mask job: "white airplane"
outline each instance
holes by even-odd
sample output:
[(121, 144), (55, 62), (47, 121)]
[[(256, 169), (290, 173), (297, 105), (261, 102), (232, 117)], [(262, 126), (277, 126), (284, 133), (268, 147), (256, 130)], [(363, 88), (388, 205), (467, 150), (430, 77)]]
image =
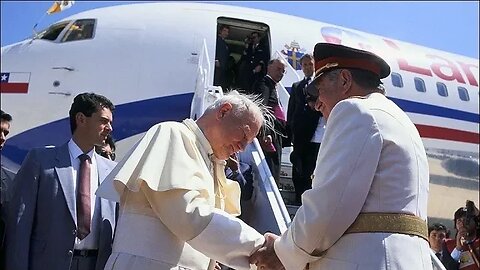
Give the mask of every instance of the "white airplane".
[[(1, 108), (14, 117), (11, 134), (1, 155), (17, 168), (30, 148), (64, 143), (70, 136), (68, 112), (74, 96), (83, 92), (92, 91), (109, 97), (116, 106), (113, 137), (118, 141), (117, 153), (120, 158), (143, 133), (155, 123), (170, 120), (182, 120), (190, 116), (198, 117), (206, 106), (222, 93), (222, 88), (212, 85), (217, 31), (220, 24), (230, 25), (230, 34), (226, 41), (237, 62), (243, 50), (245, 37), (253, 31), (260, 32), (272, 58), (282, 58), (290, 64), (279, 91), (282, 104), (287, 109), (289, 87), (303, 76), (298, 62), (303, 53), (310, 52), (318, 41), (337, 43), (374, 51), (392, 65), (392, 74), (383, 80), (388, 96), (408, 114), (416, 125), (422, 137), (429, 156), (431, 178), (430, 187), (429, 219), (442, 221), (452, 227), (453, 212), (468, 199), (478, 204), (479, 164), (479, 73), (478, 60), (320, 22), (266, 11), (238, 7), (199, 3), (143, 3), (96, 9), (80, 13), (64, 19), (50, 26), (36, 37), (3, 47), (1, 51)], [(258, 186), (250, 215), (250, 222), (261, 231), (284, 231), (290, 220), (289, 213), (264, 161), (258, 143), (253, 143), (241, 157), (253, 164)], [(272, 223), (269, 218), (276, 219), (276, 224)]]

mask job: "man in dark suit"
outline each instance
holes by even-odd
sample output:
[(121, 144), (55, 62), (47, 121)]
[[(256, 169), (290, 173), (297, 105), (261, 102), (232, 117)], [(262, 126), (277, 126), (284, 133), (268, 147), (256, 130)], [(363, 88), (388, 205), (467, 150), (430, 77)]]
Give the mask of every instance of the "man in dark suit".
[(230, 53), (229, 48), (225, 40), (228, 37), (230, 29), (228, 25), (220, 25), (219, 32), (217, 36), (216, 47), (215, 62), (214, 85), (221, 86), (225, 89), (227, 87), (226, 82), (227, 61), (229, 57)]
[[(2, 158), (0, 169), (0, 209), (0, 269), (4, 269), (4, 256), (5, 248), (4, 243), (5, 231), (7, 216), (6, 212), (11, 192), (11, 186), (13, 183), (13, 172), (11, 172), (4, 167), (3, 160)], [(9, 133), (12, 119), (11, 115), (7, 113), (0, 109), (0, 150), (2, 149)]]
[(299, 82), (295, 82), (292, 86), (288, 107), (287, 126), (288, 132), (291, 137), (290, 139), (293, 144), (293, 151), (291, 154), (291, 161), (293, 165), (292, 170), (292, 180), (295, 188), (296, 198), (296, 204), (300, 205), (303, 192), (311, 188), (311, 176), (316, 164), (316, 160), (321, 140), (320, 135), (314, 136), (317, 128), (321, 130), (324, 127), (318, 125), (321, 118), (321, 113), (310, 107), (307, 102), (306, 87), (311, 80), (314, 74), (314, 57), (310, 54), (304, 54), (300, 60), (301, 65), (305, 78)]
[(76, 96), (69, 112), (72, 137), (67, 143), (57, 147), (36, 148), (29, 152), (15, 178), (15, 189), (10, 203), (6, 242), (7, 244), (6, 269), (25, 270), (47, 269), (52, 270), (66, 270), (70, 269), (89, 270), (99, 270), (103, 268), (111, 252), (112, 239), (115, 226), (115, 203), (96, 197), (95, 192), (99, 185), (114, 167), (115, 163), (95, 153), (94, 145), (103, 143), (106, 137), (112, 130), (112, 114), (114, 107), (110, 100), (103, 96), (92, 93), (84, 93)]
[(238, 83), (239, 87), (247, 93), (252, 93), (252, 89), (254, 91), (252, 83), (263, 78), (267, 72), (266, 68), (266, 64), (269, 60), (269, 52), (267, 48), (261, 41), (260, 33), (256, 32), (251, 32), (250, 38), (241, 58), (240, 63), (245, 63), (239, 68), (239, 72)]
[(279, 102), (278, 93), (276, 89), (277, 83), (281, 81), (285, 73), (285, 63), (278, 59), (274, 59), (268, 62), (267, 75), (255, 82), (252, 88), (253, 94), (260, 95), (263, 104), (271, 108), (271, 111), (274, 116), (274, 130), (267, 130), (258, 135), (259, 142), (265, 155), (266, 161), (275, 180), (278, 185), (280, 178), (280, 172), (282, 148), (282, 138), (285, 134), (286, 117), (283, 113), (283, 110)]

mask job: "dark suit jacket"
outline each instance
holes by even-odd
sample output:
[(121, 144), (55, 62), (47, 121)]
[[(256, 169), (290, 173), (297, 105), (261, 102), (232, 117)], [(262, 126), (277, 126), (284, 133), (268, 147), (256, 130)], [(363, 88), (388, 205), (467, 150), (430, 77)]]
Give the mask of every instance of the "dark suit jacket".
[[(253, 84), (252, 90), (254, 95), (260, 95), (262, 99), (262, 103), (267, 106), (271, 108), (279, 104), (278, 96), (276, 88), (276, 83), (268, 76), (264, 76)], [(276, 133), (268, 129), (265, 134), (259, 134), (262, 135), (272, 135), (273, 140), (274, 144), (277, 149), (282, 147), (282, 136), (286, 135), (285, 126), (286, 122), (275, 118), (274, 125)]]
[(218, 60), (219, 60), (222, 71), (226, 69), (227, 60), (229, 56), (229, 48), (227, 44), (224, 39), (223, 39), (219, 36), (217, 36), (216, 49), (216, 54), (215, 59)]
[(225, 83), (225, 79), (227, 66), (227, 62), (229, 55), (229, 49), (224, 39), (223, 39), (219, 36), (217, 36), (216, 48), (216, 52), (215, 59), (219, 61), (220, 65), (220, 67), (215, 66), (214, 81), (214, 85), (219, 86), (226, 87)]
[(8, 206), (8, 202), (10, 201), (12, 190), (13, 180), (16, 174), (8, 170), (1, 165), (0, 168), (0, 179), (1, 183), (0, 188), (0, 269), (4, 269), (5, 265), (4, 263), (5, 259), (5, 241), (6, 223), (8, 219), (7, 214)]
[(452, 252), (456, 245), (456, 239), (454, 238), (452, 239), (446, 239), (442, 244), (442, 254), (440, 258), (440, 260), (447, 270), (458, 270), (460, 265), (460, 263), (452, 258), (451, 256), (451, 252)]
[(262, 75), (265, 75), (266, 71), (266, 64), (268, 63), (269, 59), (268, 50), (267, 50), (262, 42), (260, 42), (255, 48), (253, 44), (249, 44), (248, 51), (248, 57), (250, 61), (250, 66), (253, 70), (256, 66), (261, 65), (262, 67)]
[[(239, 68), (237, 80), (238, 86), (244, 91), (249, 94), (251, 94), (255, 91), (253, 83), (261, 79), (266, 73), (266, 67), (268, 62), (270, 58), (268, 49), (260, 42), (255, 48), (253, 44), (249, 44), (245, 49), (241, 58), (239, 62)], [(257, 73), (253, 73), (253, 71), (259, 64), (262, 68), (261, 71)]]
[(288, 132), (294, 145), (305, 145), (309, 143), (318, 125), (319, 118), (323, 115), (320, 112), (312, 110), (307, 104), (304, 89), (307, 82), (305, 79), (294, 83), (292, 86), (288, 105), (287, 126)]
[[(38, 269), (61, 270), (69, 270), (71, 262), (76, 234), (76, 207), (69, 150), (67, 143), (59, 147), (41, 148), (34, 149), (29, 152), (14, 180), (16, 184), (12, 199), (10, 203), (6, 242), (7, 246), (6, 269), (15, 270), (34, 270)], [(99, 248), (96, 269), (103, 269), (111, 251), (113, 232), (115, 225), (115, 203), (101, 199), (101, 220), (99, 240)], [(116, 163), (102, 157), (94, 152), (97, 162), (99, 182), (103, 181)]]

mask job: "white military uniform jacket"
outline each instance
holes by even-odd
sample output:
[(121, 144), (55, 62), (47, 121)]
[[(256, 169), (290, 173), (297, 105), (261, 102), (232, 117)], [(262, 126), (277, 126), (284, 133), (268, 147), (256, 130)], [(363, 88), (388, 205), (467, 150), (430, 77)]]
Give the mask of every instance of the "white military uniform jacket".
[[(309, 269), (357, 270), (398, 269), (432, 269), (428, 242), (420, 237), (401, 234), (383, 233), (361, 233), (343, 234), (361, 212), (406, 213), (416, 215), (426, 221), (429, 178), (428, 165), (424, 147), (417, 130), (406, 114), (397, 106), (380, 93), (373, 93), (367, 96), (351, 98), (340, 102), (334, 107), (329, 117), (323, 141), (319, 153), (311, 190), (306, 191), (302, 196), (303, 206), (299, 208), (289, 228), (275, 243), (274, 249), (287, 270), (295, 270), (304, 269), (309, 262)], [(314, 257), (310, 254), (322, 254)]]
[(120, 199), (120, 213), (113, 246), (113, 251), (105, 268), (118, 270), (129, 269), (147, 270), (184, 269), (213, 269), (214, 262), (211, 258), (236, 269), (249, 269), (248, 256), (263, 245), (264, 237), (239, 219), (234, 218), (231, 214), (239, 214), (239, 204), (240, 192), (238, 183), (226, 179), (224, 172), (224, 161), (219, 161), (214, 158), (210, 144), (193, 120), (187, 119), (183, 123), (167, 122), (153, 126), (117, 166), (107, 178), (106, 184), (100, 185), (97, 195), (115, 200)]

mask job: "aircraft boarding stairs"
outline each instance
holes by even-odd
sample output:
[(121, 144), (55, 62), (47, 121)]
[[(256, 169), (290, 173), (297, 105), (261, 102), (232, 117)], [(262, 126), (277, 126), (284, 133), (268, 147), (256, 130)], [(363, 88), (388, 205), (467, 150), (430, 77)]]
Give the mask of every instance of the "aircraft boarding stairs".
[[(295, 194), (292, 179), (292, 165), (289, 158), (293, 147), (283, 147), (282, 158), (281, 175), (278, 187), (273, 177), (266, 162), (264, 154), (257, 139), (255, 139), (245, 150), (239, 154), (240, 161), (251, 165), (254, 178), (254, 188), (252, 198), (248, 201), (241, 202), (242, 212), (241, 219), (261, 233), (271, 232), (278, 235), (284, 232), (288, 227), (299, 207), (292, 204), (295, 200)], [(205, 39), (203, 49), (199, 59), (195, 93), (191, 105), (191, 118), (196, 119), (203, 113), (205, 109), (217, 99), (224, 95), (221, 87), (212, 85), (213, 76)], [(288, 105), (289, 94), (283, 84), (279, 83), (278, 89), (280, 102), (286, 114)], [(445, 269), (432, 250), (431, 255), (434, 265), (434, 269), (443, 270)], [(288, 73), (295, 78), (288, 80), (292, 82), (300, 80), (297, 72), (289, 65), (287, 65)], [(287, 62), (281, 53), (277, 51), (273, 56), (275, 58), (280, 58)]]

